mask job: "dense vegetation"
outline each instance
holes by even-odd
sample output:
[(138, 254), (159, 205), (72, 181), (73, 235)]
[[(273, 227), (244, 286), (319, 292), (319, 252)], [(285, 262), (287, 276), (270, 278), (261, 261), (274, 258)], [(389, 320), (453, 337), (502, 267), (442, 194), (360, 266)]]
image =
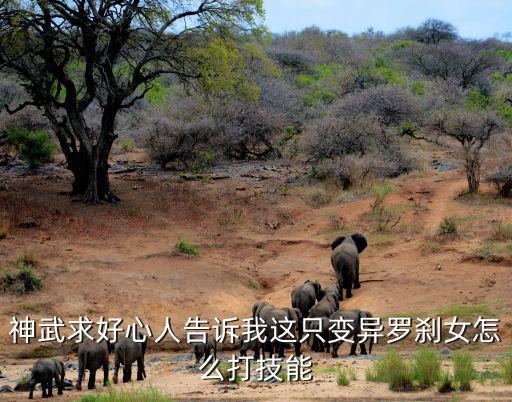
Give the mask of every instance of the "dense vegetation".
[[(312, 163), (311, 177), (321, 180), (334, 180), (346, 189), (372, 177), (394, 177), (414, 170), (418, 164), (415, 150), (422, 140), (455, 151), (466, 173), (469, 192), (478, 192), (486, 148), (493, 143), (501, 173), (489, 176), (503, 195), (509, 195), (511, 186), (502, 179), (509, 170), (509, 138), (506, 132), (512, 121), (512, 44), (494, 39), (475, 41), (460, 38), (455, 27), (448, 23), (431, 19), (416, 28), (406, 27), (388, 36), (371, 30), (351, 37), (339, 31), (326, 32), (314, 27), (279, 35), (254, 35), (248, 32), (229, 39), (232, 46), (227, 50), (225, 43), (214, 40), (202, 54), (203, 58), (216, 60), (200, 86), (182, 86), (182, 81), (173, 74), (164, 74), (149, 85), (144, 97), (134, 103), (132, 108), (120, 111), (116, 121), (116, 131), (135, 139), (137, 145), (147, 147), (153, 160), (162, 165), (172, 165), (179, 169), (213, 164), (224, 159), (289, 158)], [(34, 111), (26, 109), (31, 118), (2, 118), (2, 130), (14, 125), (34, 124)], [(0, 86), (5, 99), (20, 98), (11, 93), (23, 90), (4, 79)], [(85, 115), (95, 113), (92, 107)]]

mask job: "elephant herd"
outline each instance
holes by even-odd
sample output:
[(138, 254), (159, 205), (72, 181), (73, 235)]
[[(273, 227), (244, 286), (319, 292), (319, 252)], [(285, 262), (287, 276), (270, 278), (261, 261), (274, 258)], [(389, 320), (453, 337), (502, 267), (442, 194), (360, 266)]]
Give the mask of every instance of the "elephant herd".
[[(240, 354), (245, 357), (249, 350), (253, 350), (255, 359), (259, 359), (260, 351), (265, 359), (265, 352), (284, 358), (285, 344), (282, 339), (292, 333), (294, 340), (290, 342), (296, 356), (300, 356), (304, 317), (317, 320), (307, 320), (309, 333), (321, 332), (323, 342), (315, 336), (311, 343), (311, 349), (316, 352), (330, 352), (333, 357), (337, 357), (337, 353), (342, 341), (330, 342), (329, 322), (342, 319), (353, 323), (351, 331), (345, 338), (353, 338), (350, 354), (355, 355), (358, 344), (362, 355), (367, 353), (366, 344), (356, 341), (361, 331), (361, 319), (372, 317), (369, 312), (358, 310), (340, 310), (340, 303), (343, 299), (343, 290), (347, 298), (352, 297), (352, 288), (356, 289), (360, 288), (359, 271), (359, 254), (368, 246), (364, 235), (354, 234), (350, 236), (336, 238), (331, 245), (332, 250), (331, 261), (336, 277), (336, 282), (323, 288), (317, 280), (308, 280), (291, 291), (291, 307), (277, 307), (265, 301), (255, 303), (252, 310), (252, 318), (264, 324), (266, 341), (263, 345), (257, 340), (240, 343)], [(144, 365), (144, 357), (147, 346), (147, 342), (136, 342), (128, 337), (121, 337), (113, 344), (106, 340), (99, 342), (87, 339), (78, 346), (78, 377), (75, 389), (81, 390), (85, 374), (85, 370), (89, 370), (88, 389), (95, 389), (96, 371), (103, 368), (103, 386), (108, 385), (109, 355), (113, 351), (115, 355), (114, 374), (112, 378), (113, 383), (117, 384), (120, 365), (123, 364), (123, 383), (131, 381), (133, 363), (137, 362), (137, 380), (143, 380), (146, 376)], [(63, 392), (65, 371), (63, 362), (53, 359), (40, 359), (35, 362), (31, 372), (29, 388), (29, 399), (32, 399), (36, 384), (41, 383), (43, 398), (52, 396), (53, 385), (55, 381), (59, 396)], [(213, 337), (208, 337), (208, 342), (194, 345), (193, 351), (197, 364), (203, 356), (205, 360), (213, 353), (216, 359), (217, 345)], [(277, 328), (276, 323), (285, 321), (291, 323), (290, 328)], [(371, 354), (372, 345), (370, 340), (369, 350)]]
[[(113, 344), (109, 341), (105, 340), (98, 342), (88, 339), (81, 342), (78, 348), (78, 377), (76, 385), (76, 390), (81, 390), (85, 374), (85, 370), (89, 370), (88, 389), (95, 389), (96, 371), (103, 368), (103, 386), (108, 385), (109, 361), (109, 356), (113, 351), (115, 356), (114, 374), (112, 380), (114, 384), (118, 384), (118, 374), (121, 363), (123, 367), (123, 383), (131, 381), (133, 363), (137, 362), (137, 380), (143, 380), (146, 376), (144, 365), (144, 357), (147, 346), (147, 341), (137, 342), (128, 337), (120, 337), (118, 341)], [(59, 395), (63, 394), (65, 373), (63, 361), (45, 358), (37, 360), (34, 364), (30, 375), (29, 392), (29, 399), (33, 399), (33, 393), (37, 384), (41, 384), (43, 398), (53, 396), (53, 383), (55, 382)]]
[[(306, 327), (309, 333), (318, 333), (323, 341), (316, 336), (311, 339), (311, 350), (317, 352), (330, 352), (333, 357), (337, 357), (337, 353), (342, 341), (330, 340), (330, 322), (343, 320), (351, 323), (352, 328), (345, 337), (353, 339), (350, 354), (355, 355), (358, 344), (362, 355), (367, 353), (366, 343), (360, 343), (358, 339), (361, 332), (361, 323), (363, 318), (372, 318), (371, 312), (357, 310), (340, 310), (340, 303), (343, 299), (343, 290), (348, 299), (352, 297), (352, 288), (356, 289), (360, 288), (359, 269), (359, 255), (367, 246), (367, 239), (361, 234), (354, 234), (350, 236), (336, 238), (331, 245), (332, 250), (331, 261), (336, 277), (336, 282), (323, 288), (317, 280), (307, 280), (302, 284), (293, 288), (291, 294), (291, 307), (277, 307), (265, 301), (256, 303), (253, 307), (252, 315), (254, 320), (259, 320), (266, 328), (265, 345), (255, 341), (247, 343), (241, 342), (240, 355), (245, 355), (248, 350), (253, 350), (255, 358), (259, 358), (260, 350), (265, 358), (265, 352), (284, 357), (284, 343), (278, 339), (284, 330), (277, 327), (276, 323), (287, 319), (293, 322), (290, 332), (294, 334), (294, 346), (296, 356), (300, 355), (304, 319), (308, 318)], [(371, 354), (372, 344), (370, 339), (369, 350)]]

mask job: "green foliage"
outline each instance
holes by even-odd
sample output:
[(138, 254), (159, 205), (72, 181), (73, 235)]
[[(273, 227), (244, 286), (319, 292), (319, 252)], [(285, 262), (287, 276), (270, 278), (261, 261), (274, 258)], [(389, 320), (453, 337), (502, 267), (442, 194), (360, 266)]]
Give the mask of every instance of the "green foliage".
[(234, 381), (230, 381), (231, 374), (229, 370), (231, 366), (230, 364), (225, 362), (221, 362), (218, 367), (218, 369), (220, 373), (224, 380), (220, 382), (227, 383), (241, 383), (241, 377), (236, 372), (235, 376)]
[(351, 381), (355, 381), (357, 379), (357, 375), (356, 370), (352, 367), (346, 367), (344, 368), (338, 368), (336, 371), (336, 383), (340, 386), (349, 386)]
[(203, 173), (209, 170), (213, 165), (215, 158), (215, 153), (208, 151), (202, 151), (196, 154), (192, 163), (189, 167), (189, 171), (196, 174)]
[(131, 152), (134, 150), (135, 146), (135, 144), (132, 138), (126, 137), (125, 137), (120, 140), (119, 145), (122, 151), (126, 153), (127, 152)]
[(384, 358), (375, 362), (365, 373), (367, 381), (380, 382), (384, 382), (388, 383), (391, 390), (396, 391), (409, 391), (413, 390), (413, 371), (409, 364), (394, 350), (390, 350), (384, 357)]
[(8, 291), (20, 295), (33, 292), (42, 288), (42, 281), (35, 268), (33, 260), (25, 258), (20, 258), (16, 263), (15, 268), (6, 270), (0, 275), (0, 290)]
[(150, 402), (170, 402), (173, 400), (169, 397), (164, 395), (154, 387), (150, 387), (146, 389), (128, 389), (116, 390), (110, 387), (106, 393), (90, 394), (79, 399), (78, 402), (137, 402), (141, 401)]
[(168, 96), (172, 91), (172, 89), (164, 84), (164, 79), (161, 77), (153, 82), (150, 89), (145, 93), (145, 98), (152, 107), (159, 106), (165, 104)]
[(413, 365), (413, 372), (414, 378), (418, 383), (420, 388), (426, 389), (433, 385), (437, 381), (439, 380), (441, 373), (441, 362), (436, 352), (429, 348), (422, 348), (415, 357)]
[(506, 354), (506, 355), (504, 360), (500, 362), (500, 371), (501, 377), (504, 383), (508, 385), (512, 385), (512, 351), (511, 351)]
[(176, 248), (179, 252), (184, 253), (190, 255), (196, 256), (200, 253), (199, 252), (198, 248), (189, 243), (188, 241), (184, 239), (180, 239), (176, 244)]
[(421, 81), (414, 81), (411, 85), (411, 90), (413, 93), (414, 94), (420, 96), (424, 95), (426, 92), (426, 90), (425, 83)]
[(251, 289), (259, 291), (260, 289), (261, 291), (261, 286), (259, 282), (255, 279), (251, 277), (252, 278), (249, 278), (247, 282), (247, 286)]
[(458, 386), (461, 391), (472, 391), (471, 381), (477, 378), (477, 373), (473, 365), (473, 356), (467, 351), (456, 350), (453, 355), (452, 358), (454, 366), (454, 379)]
[(493, 226), (493, 231), (491, 235), (491, 240), (498, 241), (508, 241), (512, 240), (512, 224), (510, 223), (502, 223), (504, 222), (500, 220)]
[(438, 233), (441, 235), (456, 234), (457, 232), (457, 225), (454, 218), (452, 217), (445, 217), (442, 221), (439, 226)]
[(493, 102), (492, 98), (488, 95), (483, 93), (480, 89), (473, 89), (468, 96), (467, 104), (469, 108), (478, 109), (483, 109), (487, 108), (491, 106)]
[(393, 187), (388, 183), (384, 183), (377, 185), (372, 188), (372, 194), (376, 197), (372, 206), (372, 213), (375, 218), (377, 222), (377, 231), (384, 231), (394, 226), (398, 223), (400, 219), (400, 215), (395, 213), (392, 209), (388, 208), (384, 205), (385, 198), (389, 196), (393, 191)]
[(304, 104), (307, 106), (313, 106), (317, 103), (320, 102), (327, 105), (332, 103), (336, 98), (336, 94), (332, 92), (322, 88), (321, 88), (313, 91), (314, 92), (307, 93), (304, 97)]
[(57, 147), (51, 140), (46, 131), (32, 131), (26, 130), (20, 127), (13, 127), (8, 130), (7, 137), (7, 142), (15, 147), (20, 157), (32, 168), (36, 168), (46, 163), (51, 162), (56, 151)]
[(455, 391), (453, 376), (447, 371), (444, 371), (441, 375), (439, 380), (438, 383), (437, 388), (438, 392), (443, 393), (447, 393)]

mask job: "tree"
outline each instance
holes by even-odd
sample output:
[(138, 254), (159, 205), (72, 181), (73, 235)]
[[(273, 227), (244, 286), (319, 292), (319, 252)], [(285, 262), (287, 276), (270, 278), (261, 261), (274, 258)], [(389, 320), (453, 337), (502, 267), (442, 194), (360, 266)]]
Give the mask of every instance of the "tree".
[[(0, 69), (17, 77), (28, 97), (16, 106), (4, 105), (9, 113), (15, 113), (29, 106), (34, 106), (43, 110), (58, 140), (74, 178), (72, 194), (83, 194), (86, 202), (117, 201), (110, 188), (108, 173), (108, 158), (114, 141), (117, 137), (115, 130), (116, 118), (120, 112), (131, 107), (149, 92), (162, 75), (174, 75), (184, 84), (227, 90), (235, 90), (244, 85), (242, 74), (237, 75), (242, 68), (243, 57), (236, 39), (238, 35), (261, 32), (259, 21), (264, 11), (260, 0), (118, 0), (0, 0)], [(88, 122), (85, 116), (93, 108), (98, 108), (98, 127)]]
[(407, 56), (410, 64), (417, 70), (426, 76), (433, 79), (450, 80), (454, 80), (463, 88), (468, 88), (472, 86), (476, 86), (489, 75), (492, 70), (498, 68), (499, 64), (495, 53), (481, 48), (479, 44), (475, 43), (442, 42), (436, 45), (428, 44), (407, 47)]
[[(479, 192), (481, 169), (483, 159), (482, 150), (489, 141), (493, 135), (498, 134), (502, 129), (502, 122), (498, 115), (493, 111), (481, 110), (471, 110), (461, 107), (446, 110), (442, 110), (428, 119), (426, 126), (441, 137), (454, 140), (461, 146), (462, 154), (468, 185), (468, 192), (472, 194)], [(413, 131), (403, 133), (411, 136), (414, 138), (434, 142), (427, 137), (419, 135)], [(441, 145), (448, 145), (440, 143), (438, 138), (435, 143)]]
[(455, 27), (451, 24), (447, 22), (441, 20), (430, 18), (425, 21), (417, 28), (412, 31), (411, 35), (413, 40), (429, 44), (437, 44), (443, 40), (452, 41), (457, 39), (457, 31)]

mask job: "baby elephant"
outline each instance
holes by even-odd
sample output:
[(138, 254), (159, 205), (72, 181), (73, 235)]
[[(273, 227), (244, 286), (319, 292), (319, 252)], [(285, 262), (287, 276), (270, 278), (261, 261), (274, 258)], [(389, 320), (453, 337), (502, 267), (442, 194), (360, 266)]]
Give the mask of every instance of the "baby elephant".
[(65, 373), (63, 362), (53, 359), (39, 359), (34, 364), (31, 372), (29, 390), (29, 399), (33, 399), (33, 394), (36, 384), (40, 383), (42, 388), (42, 398), (52, 397), (53, 380), (55, 380), (58, 390), (59, 395), (63, 395), (63, 385)]
[(204, 357), (204, 361), (206, 361), (213, 351), (214, 358), (217, 359), (217, 344), (214, 338), (209, 336), (206, 343), (198, 343), (194, 345), (193, 352), (195, 356), (196, 360), (196, 364), (199, 364), (200, 360)]
[(115, 354), (115, 361), (114, 374), (112, 379), (114, 384), (118, 384), (118, 372), (121, 364), (123, 364), (123, 383), (131, 382), (132, 366), (133, 362), (137, 362), (137, 381), (143, 380), (146, 376), (144, 365), (144, 357), (147, 346), (147, 340), (143, 342), (135, 342), (133, 339), (123, 336), (115, 344), (114, 352)]

